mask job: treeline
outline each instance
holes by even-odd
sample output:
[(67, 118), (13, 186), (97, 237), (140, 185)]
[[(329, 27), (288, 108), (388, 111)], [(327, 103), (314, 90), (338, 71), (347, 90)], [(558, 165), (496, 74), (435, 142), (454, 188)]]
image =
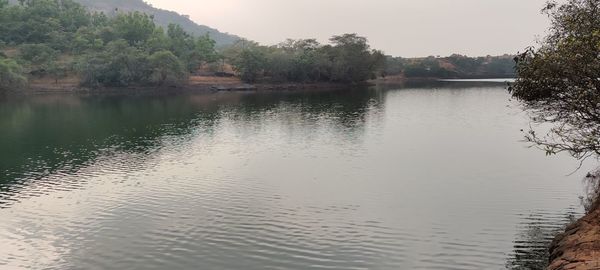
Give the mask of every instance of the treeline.
[(74, 77), (85, 87), (119, 87), (136, 85), (145, 86), (177, 86), (185, 83), (190, 75), (203, 67), (212, 67), (214, 72), (225, 66), (231, 66), (244, 82), (268, 81), (273, 82), (338, 82), (351, 83), (365, 81), (383, 73), (385, 58), (381, 52), (370, 49), (366, 38), (351, 34), (331, 37), (331, 44), (323, 45), (313, 40), (289, 40), (276, 46), (262, 46), (254, 42), (242, 41), (217, 52), (214, 41), (208, 36), (196, 37), (187, 33), (178, 25), (171, 24), (165, 29), (156, 25), (152, 16), (140, 12), (124, 13), (108, 16), (101, 12), (90, 12), (73, 0), (23, 0), (16, 4), (9, 4), (7, 0), (0, 0), (0, 87), (7, 89), (23, 87), (29, 79), (50, 78), (56, 82), (67, 77)]
[(296, 82), (335, 82), (352, 83), (361, 82), (378, 77), (384, 71), (385, 57), (382, 52), (370, 49), (367, 39), (354, 34), (347, 34), (333, 37), (329, 40), (331, 44), (322, 45), (313, 39), (299, 40), (288, 40), (275, 46), (261, 46), (256, 43), (243, 40), (223, 51), (223, 55), (233, 66), (236, 71), (244, 81), (253, 82), (258, 80)]
[(413, 58), (387, 57), (385, 71), (384, 75), (390, 76), (401, 75), (407, 78), (511, 78), (516, 76), (515, 67), (514, 55), (491, 56), (481, 57), (471, 57), (455, 54), (448, 57), (436, 57), (432, 56), (424, 58)]
[[(265, 46), (244, 39), (228, 47), (217, 49), (214, 41), (208, 35), (197, 37), (189, 34), (178, 25), (171, 24), (164, 28), (157, 25), (152, 16), (139, 12), (119, 13), (109, 16), (101, 12), (91, 12), (72, 0), (20, 0), (18, 4), (9, 4), (7, 0), (0, 0), (0, 90), (14, 89), (27, 86), (28, 81), (50, 79), (56, 83), (66, 78), (87, 87), (161, 86), (178, 86), (185, 83), (190, 75), (201, 70), (219, 75), (238, 76), (245, 82), (318, 82), (357, 83), (382, 76), (401, 75), (407, 77), (463, 78), (476, 77), (508, 77), (514, 75), (514, 62), (511, 56), (470, 58), (458, 55), (442, 58), (431, 57), (418, 59), (397, 58), (386, 56), (381, 52), (371, 49), (366, 38), (353, 34), (333, 36), (328, 44), (321, 44), (313, 39), (289, 40), (274, 46)], [(234, 74), (228, 73), (226, 67), (232, 67)]]
[(27, 78), (49, 76), (57, 80), (73, 74), (79, 77), (81, 84), (88, 87), (109, 86), (151, 85), (164, 86), (178, 85), (184, 82), (189, 74), (205, 63), (214, 62), (218, 59), (214, 41), (207, 36), (195, 37), (187, 33), (178, 25), (169, 25), (166, 30), (156, 25), (151, 16), (136, 12), (118, 14), (109, 18), (103, 13), (89, 12), (79, 4), (69, 0), (24, 0), (16, 5), (9, 5), (6, 0), (0, 0), (0, 46), (2, 50), (0, 57), (0, 87), (11, 88), (23, 86), (26, 82)]

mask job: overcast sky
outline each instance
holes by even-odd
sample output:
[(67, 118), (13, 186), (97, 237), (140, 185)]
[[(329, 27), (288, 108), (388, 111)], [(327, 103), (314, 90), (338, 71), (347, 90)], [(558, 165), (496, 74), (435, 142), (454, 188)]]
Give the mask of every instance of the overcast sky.
[(515, 53), (534, 43), (537, 38), (543, 36), (549, 24), (547, 17), (539, 13), (546, 0), (192, 0), (145, 0), (156, 7), (176, 11), (190, 16), (194, 21), (265, 44), (275, 44), (288, 38), (316, 38), (323, 43), (332, 35), (344, 33), (356, 33), (368, 37), (373, 48), (380, 49), (391, 55), (410, 57), (459, 53), (473, 56)]

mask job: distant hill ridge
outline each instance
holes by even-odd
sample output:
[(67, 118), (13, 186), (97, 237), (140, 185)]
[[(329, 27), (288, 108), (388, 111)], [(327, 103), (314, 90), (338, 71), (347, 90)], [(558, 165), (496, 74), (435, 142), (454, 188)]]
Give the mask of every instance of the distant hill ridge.
[[(93, 11), (100, 11), (110, 15), (118, 11), (125, 12), (132, 12), (137, 11), (152, 15), (154, 15), (154, 20), (157, 24), (166, 28), (171, 23), (181, 25), (185, 31), (196, 36), (200, 36), (208, 33), (212, 39), (216, 41), (218, 45), (229, 45), (234, 43), (241, 38), (231, 34), (221, 32), (216, 29), (204, 25), (200, 25), (190, 20), (188, 16), (182, 15), (175, 12), (156, 8), (147, 3), (142, 0), (73, 0)], [(16, 0), (8, 0), (13, 4), (19, 2)]]

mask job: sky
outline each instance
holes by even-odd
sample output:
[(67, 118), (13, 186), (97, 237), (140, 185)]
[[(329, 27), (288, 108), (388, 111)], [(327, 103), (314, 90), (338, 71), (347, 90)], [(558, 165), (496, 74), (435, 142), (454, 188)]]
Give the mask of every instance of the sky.
[(171, 10), (190, 16), (193, 21), (252, 40), (268, 45), (276, 44), (288, 38), (315, 38), (324, 43), (333, 35), (348, 33), (355, 33), (368, 38), (372, 47), (394, 56), (415, 57), (437, 55), (445, 56), (456, 53), (472, 56), (497, 55), (508, 53), (513, 54), (523, 50), (545, 35), (549, 22), (547, 16), (540, 13), (546, 0), (145, 0), (156, 7)]

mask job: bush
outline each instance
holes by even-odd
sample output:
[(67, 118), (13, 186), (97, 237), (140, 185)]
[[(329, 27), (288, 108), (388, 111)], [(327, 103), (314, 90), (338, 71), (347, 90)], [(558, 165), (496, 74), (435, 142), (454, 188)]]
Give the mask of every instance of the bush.
[(187, 72), (182, 61), (169, 51), (163, 50), (155, 53), (150, 56), (149, 59), (151, 74), (148, 82), (155, 85), (164, 86), (176, 86), (182, 84), (186, 77)]
[(27, 81), (26, 77), (22, 75), (22, 67), (13, 60), (4, 58), (0, 58), (0, 91), (6, 91), (18, 89), (23, 87), (26, 85)]
[(34, 64), (44, 64), (56, 60), (59, 52), (55, 50), (48, 46), (44, 44), (24, 44), (19, 47), (19, 57), (24, 60), (25, 60)]
[(81, 83), (85, 86), (91, 87), (104, 86), (119, 87), (140, 84), (146, 84), (149, 80), (150, 74), (148, 66), (148, 57), (146, 53), (134, 47), (129, 46), (127, 41), (123, 40), (117, 40), (108, 44), (105, 51), (85, 55), (79, 59), (76, 68), (81, 76)]

